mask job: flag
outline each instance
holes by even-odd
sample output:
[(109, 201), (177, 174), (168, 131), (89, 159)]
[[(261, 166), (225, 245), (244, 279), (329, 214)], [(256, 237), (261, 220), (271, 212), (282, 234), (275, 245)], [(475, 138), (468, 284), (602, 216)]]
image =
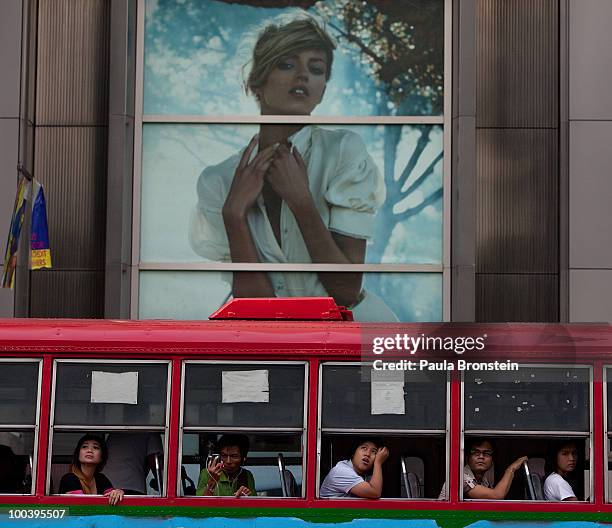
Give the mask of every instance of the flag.
[(19, 240), (24, 219), (28, 192), (30, 189), (30, 184), (25, 177), (22, 176), (19, 181), (7, 242), (4, 261), (4, 265), (2, 283), (2, 288), (13, 288), (17, 259), (16, 255), (19, 243)]
[(43, 268), (52, 268), (49, 240), (45, 198), (43, 188), (36, 180), (32, 180), (32, 209), (31, 224), (30, 247), (31, 252), (30, 257), (31, 269), (35, 270)]

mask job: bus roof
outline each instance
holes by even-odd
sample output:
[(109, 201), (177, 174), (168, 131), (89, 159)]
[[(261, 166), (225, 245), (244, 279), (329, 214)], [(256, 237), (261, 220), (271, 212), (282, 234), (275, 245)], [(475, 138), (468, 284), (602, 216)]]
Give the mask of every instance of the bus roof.
[[(479, 352), (470, 352), (469, 359), (499, 355), (509, 358), (540, 359), (545, 362), (599, 359), (612, 361), (612, 325), (604, 323), (593, 324), (477, 323), (364, 323), (337, 321), (268, 321), (218, 320), (212, 321), (124, 320), (23, 319), (0, 319), (0, 349), (3, 353), (68, 352), (99, 352), (136, 353), (152, 356), (166, 354), (212, 353), (234, 355), (273, 354), (282, 352), (286, 357), (310, 355), (326, 358), (338, 355), (360, 357), (362, 352), (370, 350), (374, 339), (394, 339), (398, 336), (464, 339), (484, 336), (486, 346)], [(385, 357), (394, 356), (393, 352), (386, 352)], [(452, 351), (448, 351), (448, 357), (456, 356)], [(421, 359), (422, 353), (410, 359)], [(405, 352), (396, 355), (405, 356)]]

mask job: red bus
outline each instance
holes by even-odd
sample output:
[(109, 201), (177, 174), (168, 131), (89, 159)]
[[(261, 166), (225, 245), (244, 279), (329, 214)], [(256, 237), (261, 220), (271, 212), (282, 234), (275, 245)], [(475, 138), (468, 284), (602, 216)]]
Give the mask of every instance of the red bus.
[[(612, 521), (610, 462), (612, 423), (612, 333), (610, 325), (510, 324), (358, 324), (335, 306), (304, 300), (297, 316), (288, 306), (272, 302), (263, 308), (247, 301), (224, 309), (217, 320), (190, 322), (166, 321), (0, 320), (0, 447), (0, 454), (10, 451), (19, 486), (0, 488), (1, 519), (31, 518), (31, 522), (68, 514), (65, 521), (95, 514), (101, 527), (109, 515), (195, 518), (283, 518), (290, 527), (292, 522), (342, 522), (354, 519), (410, 523), (429, 518), (442, 525), (465, 526), (474, 521)], [(120, 505), (111, 507), (103, 496), (59, 494), (59, 479), (67, 472), (76, 442), (87, 431), (112, 439), (151, 436), (162, 446), (142, 495), (126, 495)], [(379, 500), (319, 497), (320, 482), (337, 462), (349, 458), (354, 440), (368, 436), (380, 437), (391, 453), (383, 468), (383, 493)], [(256, 496), (244, 497), (196, 496), (199, 478), (222, 435), (239, 434), (248, 438), (251, 447), (244, 465), (254, 476)], [(494, 462), (487, 478), (498, 482), (511, 462), (524, 454), (530, 458), (517, 472), (504, 500), (473, 500), (463, 493), (462, 476), (466, 458), (463, 448), (478, 436), (495, 445)], [(540, 489), (545, 477), (544, 459), (551, 446), (561, 440), (573, 443), (577, 452), (573, 502), (546, 501)], [(479, 337), (486, 343), (482, 350), (433, 352), (425, 350), (372, 355), (372, 343), (396, 336), (427, 337), (464, 343)], [(410, 359), (417, 363), (415, 369), (401, 368)], [(374, 367), (375, 360), (388, 362), (384, 369)], [(439, 498), (445, 482), (448, 496)]]

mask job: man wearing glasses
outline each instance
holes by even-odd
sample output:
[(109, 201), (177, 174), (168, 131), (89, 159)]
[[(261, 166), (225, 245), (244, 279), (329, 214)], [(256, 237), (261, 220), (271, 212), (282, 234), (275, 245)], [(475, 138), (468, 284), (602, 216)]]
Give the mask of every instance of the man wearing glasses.
[(222, 435), (218, 443), (220, 456), (211, 458), (206, 468), (201, 471), (196, 492), (196, 495), (211, 496), (233, 496), (237, 498), (244, 496), (254, 496), (256, 493), (254, 479), (252, 473), (243, 467), (249, 448), (249, 441), (246, 436), (235, 434)]
[[(490, 440), (483, 438), (471, 438), (466, 440), (465, 454), (467, 463), (464, 468), (463, 483), (463, 498), (477, 499), (504, 500), (512, 483), (516, 470), (520, 468), (527, 457), (520, 457), (507, 467), (502, 477), (494, 487), (486, 475), (493, 465), (493, 446)], [(448, 496), (445, 482), (438, 499), (446, 500)]]

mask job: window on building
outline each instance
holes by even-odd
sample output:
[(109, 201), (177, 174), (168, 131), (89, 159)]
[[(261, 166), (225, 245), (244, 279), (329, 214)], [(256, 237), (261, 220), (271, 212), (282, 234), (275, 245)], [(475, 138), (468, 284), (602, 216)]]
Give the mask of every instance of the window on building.
[[(265, 7), (239, 2), (168, 3), (146, 0), (139, 40), (141, 92), (136, 95), (135, 187), (134, 262), (137, 271), (132, 318), (204, 319), (231, 296), (333, 296), (339, 304), (351, 306), (357, 321), (434, 321), (448, 318), (450, 302), (448, 292), (450, 216), (445, 204), (449, 176), (450, 118), (449, 77), (450, 59), (450, 14), (441, 0), (395, 9), (376, 1), (356, 2), (321, 1), (306, 10), (268, 2)], [(239, 159), (256, 133), (263, 144), (271, 138), (296, 150), (304, 161), (301, 180), (280, 187), (282, 169), (266, 167), (266, 182), (248, 198), (248, 236), (222, 212), (234, 211), (236, 195), (232, 185)], [(257, 40), (273, 51), (273, 68), (251, 61)], [(330, 233), (331, 238), (304, 229), (315, 224)], [(312, 49), (295, 49), (294, 42), (312, 41)], [(274, 153), (274, 160), (289, 152), (281, 149)], [(287, 38), (278, 40), (273, 25)]]

